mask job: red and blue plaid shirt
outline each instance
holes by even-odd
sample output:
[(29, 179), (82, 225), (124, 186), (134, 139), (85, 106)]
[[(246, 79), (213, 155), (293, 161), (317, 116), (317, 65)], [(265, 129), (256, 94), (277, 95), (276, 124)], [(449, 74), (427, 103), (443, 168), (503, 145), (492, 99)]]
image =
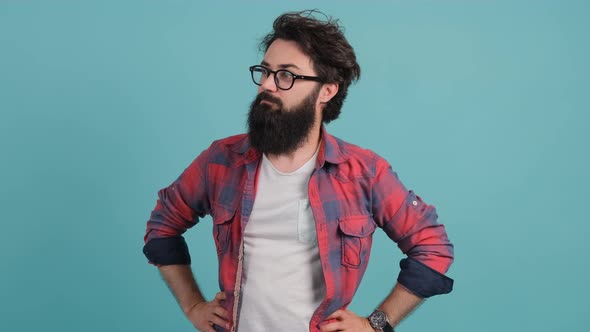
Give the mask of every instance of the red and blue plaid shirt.
[[(310, 331), (319, 331), (319, 324), (334, 311), (349, 305), (361, 281), (369, 260), (373, 233), (378, 226), (393, 240), (407, 257), (401, 261), (398, 282), (421, 298), (451, 292), (453, 280), (444, 275), (453, 261), (453, 246), (449, 241), (443, 225), (438, 223), (434, 207), (427, 204), (413, 192), (406, 189), (388, 163), (375, 153), (345, 142), (330, 135), (322, 128), (322, 143), (308, 189), (309, 199), (315, 221), (320, 257), (326, 289), (325, 297), (310, 319)], [(159, 191), (159, 199), (147, 224), (144, 252), (150, 262), (155, 265), (190, 264), (190, 258), (186, 244), (181, 235), (206, 215), (213, 215), (213, 233), (219, 260), (219, 286), (228, 297), (224, 304), (229, 313), (233, 313), (231, 320), (232, 326), (238, 321), (240, 303), (244, 230), (252, 211), (256, 194), (257, 173), (262, 155), (250, 145), (247, 136), (243, 134), (216, 141), (198, 156), (170, 186)]]

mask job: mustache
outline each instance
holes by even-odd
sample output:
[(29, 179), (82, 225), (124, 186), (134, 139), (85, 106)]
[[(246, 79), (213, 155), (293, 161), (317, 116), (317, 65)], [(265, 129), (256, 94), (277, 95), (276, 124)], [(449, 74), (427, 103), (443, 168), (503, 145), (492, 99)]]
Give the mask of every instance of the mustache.
[(274, 96), (273, 96), (267, 92), (263, 91), (264, 92), (259, 93), (256, 98), (253, 105), (258, 106), (264, 99), (264, 101), (268, 101), (277, 104), (279, 108), (283, 108), (282, 101), (278, 98)]

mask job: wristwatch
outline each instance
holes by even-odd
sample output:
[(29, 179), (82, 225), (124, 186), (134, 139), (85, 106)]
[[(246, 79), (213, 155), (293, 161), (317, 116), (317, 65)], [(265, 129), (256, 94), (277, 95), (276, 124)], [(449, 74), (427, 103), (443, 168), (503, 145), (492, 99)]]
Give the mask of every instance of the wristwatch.
[(378, 331), (385, 332), (394, 332), (394, 330), (390, 323), (386, 314), (383, 310), (376, 309), (368, 318), (370, 324), (372, 328)]

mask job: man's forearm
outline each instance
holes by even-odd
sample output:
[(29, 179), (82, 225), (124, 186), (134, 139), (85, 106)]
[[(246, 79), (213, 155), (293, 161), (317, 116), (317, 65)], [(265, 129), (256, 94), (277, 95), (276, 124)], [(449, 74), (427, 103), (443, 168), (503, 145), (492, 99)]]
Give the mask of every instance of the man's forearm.
[(163, 278), (174, 295), (178, 303), (185, 314), (196, 304), (199, 303), (206, 301), (205, 300), (194, 278), (190, 265), (166, 265), (158, 268)]
[(411, 312), (420, 304), (423, 302), (423, 298), (419, 297), (408, 290), (403, 286), (401, 284), (397, 283), (391, 292), (378, 308), (386, 313), (392, 326), (396, 326)]

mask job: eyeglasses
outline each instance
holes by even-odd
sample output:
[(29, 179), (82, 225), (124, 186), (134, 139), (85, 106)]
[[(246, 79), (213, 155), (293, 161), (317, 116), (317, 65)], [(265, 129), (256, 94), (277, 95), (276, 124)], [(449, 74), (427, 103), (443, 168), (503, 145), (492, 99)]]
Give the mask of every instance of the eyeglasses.
[(285, 69), (281, 69), (273, 71), (266, 67), (259, 65), (255, 65), (250, 67), (249, 68), (251, 74), (253, 82), (257, 85), (261, 85), (271, 74), (274, 74), (274, 80), (275, 84), (279, 89), (283, 90), (287, 90), (291, 89), (294, 84), (295, 80), (299, 79), (308, 80), (319, 82), (324, 82), (321, 78), (315, 76), (311, 76), (297, 75)]

